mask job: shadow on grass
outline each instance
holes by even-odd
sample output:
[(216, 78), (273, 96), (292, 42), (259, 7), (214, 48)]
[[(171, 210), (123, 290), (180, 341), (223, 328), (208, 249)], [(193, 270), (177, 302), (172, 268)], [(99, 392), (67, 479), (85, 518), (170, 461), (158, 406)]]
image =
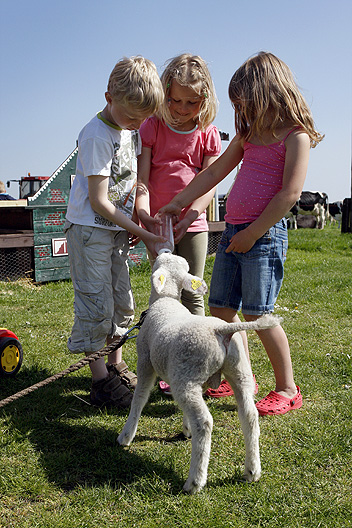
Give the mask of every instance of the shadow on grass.
[[(108, 409), (101, 410), (89, 404), (90, 376), (81, 375), (62, 378), (23, 397), (0, 409), (0, 413), (5, 419), (9, 428), (29, 440), (39, 456), (39, 461), (49, 481), (53, 483), (64, 490), (71, 490), (85, 486), (100, 486), (107, 484), (119, 488), (138, 481), (142, 476), (155, 474), (171, 483), (170, 492), (176, 494), (180, 492), (183, 482), (172, 469), (171, 463), (160, 464), (144, 450), (141, 456), (132, 449), (118, 446), (117, 437), (128, 416), (128, 410)], [(0, 400), (50, 376), (47, 370), (25, 369), (15, 377), (0, 380)], [(176, 406), (160, 399), (158, 392), (153, 390), (150, 398), (151, 406), (147, 405), (143, 414), (147, 416), (166, 416), (178, 412)], [(171, 439), (149, 438), (144, 436), (136, 438), (136, 442), (155, 441), (176, 441), (177, 437)]]

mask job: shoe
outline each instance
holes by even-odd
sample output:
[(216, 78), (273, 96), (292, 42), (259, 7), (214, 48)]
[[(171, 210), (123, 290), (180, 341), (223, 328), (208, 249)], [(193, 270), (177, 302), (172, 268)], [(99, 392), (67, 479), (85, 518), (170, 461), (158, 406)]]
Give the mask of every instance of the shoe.
[[(222, 380), (218, 389), (213, 389), (209, 388), (205, 393), (205, 395), (210, 397), (217, 398), (229, 396), (233, 395), (234, 393), (229, 383), (224, 379), (225, 380)], [(259, 388), (254, 375), (253, 376), (253, 377), (255, 385), (254, 394), (258, 393)]]
[(218, 388), (214, 389), (208, 388), (205, 393), (205, 396), (208, 396), (213, 398), (217, 398), (229, 396), (233, 395), (234, 393), (229, 383), (225, 380), (226, 379), (222, 380)]
[(171, 388), (169, 384), (168, 384), (164, 381), (161, 380), (159, 383), (159, 387), (164, 394), (168, 396), (172, 396)]
[(113, 371), (118, 376), (119, 376), (122, 382), (128, 389), (133, 390), (137, 387), (137, 375), (129, 370), (127, 364), (123, 361), (119, 362), (121, 363), (106, 365), (109, 372)]
[(272, 391), (263, 399), (256, 403), (256, 406), (260, 416), (269, 415), (285, 414), (288, 411), (300, 408), (302, 405), (302, 397), (300, 389), (297, 385), (297, 394), (292, 398), (288, 398), (281, 395), (274, 391)]
[(92, 383), (90, 395), (90, 400), (91, 404), (100, 407), (105, 406), (110, 407), (114, 406), (120, 408), (126, 408), (130, 407), (133, 396), (129, 389), (123, 384), (121, 379), (111, 370), (106, 378)]

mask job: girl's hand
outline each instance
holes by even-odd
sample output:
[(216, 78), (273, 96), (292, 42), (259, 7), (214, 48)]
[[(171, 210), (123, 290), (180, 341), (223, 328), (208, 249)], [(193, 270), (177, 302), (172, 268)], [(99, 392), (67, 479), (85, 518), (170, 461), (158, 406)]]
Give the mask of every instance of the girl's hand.
[(251, 236), (247, 229), (238, 232), (232, 237), (229, 245), (225, 251), (227, 254), (233, 251), (239, 253), (246, 253), (252, 248), (256, 241), (256, 239)]
[(159, 209), (159, 213), (162, 214), (172, 214), (178, 217), (182, 210), (182, 207), (181, 207), (172, 201), (166, 205)]
[(175, 244), (179, 243), (179, 242), (183, 237), (187, 231), (187, 230), (192, 222), (190, 222), (185, 216), (181, 221), (177, 222), (174, 226), (174, 240)]

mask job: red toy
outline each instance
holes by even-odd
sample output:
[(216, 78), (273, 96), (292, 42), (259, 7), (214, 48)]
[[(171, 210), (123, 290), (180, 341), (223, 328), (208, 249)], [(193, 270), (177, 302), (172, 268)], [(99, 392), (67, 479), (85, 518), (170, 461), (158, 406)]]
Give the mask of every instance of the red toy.
[(19, 370), (21, 366), (23, 358), (23, 350), (21, 345), (17, 337), (14, 333), (9, 330), (5, 328), (0, 328), (0, 376), (12, 376), (16, 374)]

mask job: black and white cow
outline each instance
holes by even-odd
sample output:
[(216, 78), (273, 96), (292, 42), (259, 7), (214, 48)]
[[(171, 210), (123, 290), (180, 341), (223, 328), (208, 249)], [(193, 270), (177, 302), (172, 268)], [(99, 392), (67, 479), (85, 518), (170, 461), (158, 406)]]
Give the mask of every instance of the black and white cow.
[(331, 221), (335, 220), (338, 223), (338, 227), (340, 227), (342, 219), (342, 201), (338, 201), (329, 204), (329, 213)]
[(299, 199), (286, 216), (288, 220), (288, 225), (290, 229), (297, 229), (297, 217), (300, 215), (313, 215), (316, 220), (315, 227), (319, 229), (323, 229), (325, 225), (328, 214), (328, 197), (326, 193), (321, 192), (303, 191)]

